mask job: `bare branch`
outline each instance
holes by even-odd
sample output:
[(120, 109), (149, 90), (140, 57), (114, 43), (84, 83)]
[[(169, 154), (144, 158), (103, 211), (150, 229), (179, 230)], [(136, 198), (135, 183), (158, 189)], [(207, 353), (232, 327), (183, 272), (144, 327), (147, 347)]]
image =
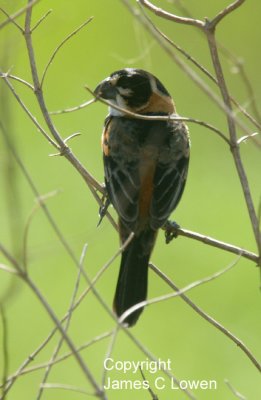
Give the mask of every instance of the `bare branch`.
[(201, 28), (205, 27), (204, 26), (204, 22), (200, 20), (189, 18), (177, 16), (177, 15), (169, 13), (166, 11), (153, 5), (150, 1), (146, 0), (138, 0), (138, 2), (147, 8), (155, 14), (165, 19), (167, 19), (178, 23), (195, 26)]
[(236, 1), (225, 8), (220, 12), (210, 21), (206, 21), (206, 23), (208, 27), (208, 29), (214, 30), (218, 23), (222, 21), (222, 19), (226, 17), (229, 14), (240, 6), (246, 1), (244, 0), (236, 0)]
[[(199, 69), (212, 81), (218, 86), (218, 81), (204, 66), (199, 63), (196, 59), (175, 43), (157, 27), (145, 12), (141, 6), (141, 11), (146, 19), (156, 32), (173, 47), (184, 56), (187, 60), (191, 62)], [(234, 97), (230, 96), (230, 98), (233, 103), (245, 117), (249, 119), (254, 126), (261, 130), (261, 126), (259, 122), (255, 119), (254, 119), (252, 115), (247, 112), (245, 108), (240, 105), (235, 99)], [(254, 98), (253, 94), (253, 90), (243, 68), (243, 65), (236, 59), (238, 68), (240, 68), (240, 72), (250, 94), (250, 98)], [(255, 101), (253, 101), (253, 106), (254, 112), (256, 116), (259, 121), (261, 120), (261, 115), (259, 119), (259, 113)], [(222, 45), (221, 49), (228, 54), (228, 51)], [(199, 33), (205, 33), (200, 31), (199, 31)], [(255, 142), (258, 146), (260, 144)]]
[(131, 307), (122, 314), (119, 320), (120, 323), (123, 323), (127, 317), (131, 315), (134, 312), (141, 308), (160, 302), (171, 299), (175, 297), (179, 297), (180, 295), (185, 293), (196, 287), (201, 286), (201, 285), (209, 282), (219, 277), (230, 270), (232, 268), (237, 264), (241, 256), (241, 254), (239, 257), (225, 268), (218, 272), (213, 274), (212, 275), (205, 278), (191, 283), (183, 288), (179, 290), (174, 293), (171, 293), (150, 299), (140, 302)]
[[(233, 114), (230, 97), (224, 77), (218, 53), (217, 46), (214, 34), (215, 28), (218, 22), (222, 20), (227, 15), (242, 4), (245, 0), (237, 0), (216, 16), (212, 21), (206, 20), (204, 27), (204, 31), (207, 37), (211, 56), (221, 94), (223, 99), (223, 104), (222, 108), (226, 111), (228, 125), (230, 136), (231, 149), (243, 191), (253, 229), (259, 253), (261, 255), (261, 233), (259, 229), (257, 216), (255, 210), (247, 178), (241, 159), (237, 142), (235, 121), (235, 117)], [(147, 0), (140, 0), (140, 2), (155, 12), (155, 7)], [(200, 87), (205, 90), (206, 86), (200, 83)], [(202, 28), (202, 25), (194, 24), (196, 26)], [(178, 22), (184, 23), (181, 18)], [(194, 81), (199, 82), (198, 77), (196, 81), (193, 76)], [(177, 22), (174, 17), (172, 21)], [(192, 77), (191, 70), (189, 75)], [(126, 5), (127, 1), (123, 0)], [(217, 104), (220, 104), (219, 99)], [(161, 11), (160, 13), (162, 17)], [(190, 22), (191, 18), (189, 18)], [(211, 95), (213, 99), (212, 93)], [(247, 135), (249, 135), (248, 131)]]
[(45, 137), (55, 148), (59, 150), (59, 154), (64, 155), (77, 170), (83, 178), (89, 187), (99, 204), (101, 204), (101, 202), (95, 190), (95, 189), (104, 195), (104, 187), (100, 184), (97, 181), (84, 167), (80, 162), (74, 155), (70, 149), (63, 140), (58, 133), (54, 127), (48, 115), (48, 111), (46, 109), (44, 104), (43, 115), (48, 122), (51, 132), (57, 141), (59, 141), (58, 145), (47, 133), (44, 129), (38, 122), (19, 96), (12, 85), (4, 73), (2, 77), (13, 94), (20, 105), (24, 110), (29, 117), (39, 130)]
[[(219, 330), (231, 340), (242, 350), (258, 370), (261, 371), (261, 365), (245, 344), (237, 337), (233, 334), (216, 320), (205, 312), (198, 306), (188, 297), (183, 293), (181, 293), (180, 296), (191, 308), (203, 318), (212, 325)], [(170, 287), (176, 291), (180, 291), (180, 289), (161, 271), (153, 264), (150, 264), (150, 268), (167, 283)]]
[[(118, 335), (119, 329), (120, 331), (120, 327), (117, 323), (117, 325), (112, 334), (110, 342), (107, 350), (106, 354), (107, 355), (103, 358), (106, 359), (110, 358)], [(104, 367), (101, 381), (102, 383), (102, 387), (106, 386), (105, 385), (106, 379), (108, 372), (108, 370)]]
[(167, 222), (162, 228), (163, 230), (174, 233), (174, 235), (183, 236), (199, 241), (203, 243), (235, 254), (240, 255), (245, 258), (255, 262), (258, 264), (260, 260), (258, 255), (245, 249), (233, 245), (225, 242), (223, 242), (208, 236), (182, 228), (175, 226), (173, 226), (171, 222)]
[(1, 342), (2, 353), (1, 357), (3, 361), (3, 365), (2, 378), (3, 385), (5, 384), (7, 379), (9, 366), (9, 362), (8, 341), (8, 320), (7, 320), (5, 308), (3, 304), (0, 304), (0, 313), (2, 329), (2, 344)]
[(58, 191), (52, 191), (54, 192), (50, 192), (47, 194), (36, 197), (37, 203), (33, 208), (28, 217), (25, 225), (23, 239), (23, 267), (26, 274), (28, 265), (27, 260), (27, 252), (28, 242), (29, 230), (36, 212), (41, 208), (42, 208), (46, 200), (58, 194)]
[(17, 81), (23, 84), (28, 87), (33, 91), (34, 91), (34, 89), (33, 85), (32, 85), (28, 82), (24, 80), (19, 77), (12, 75), (8, 73), (6, 73), (0, 72), (0, 78), (5, 79), (5, 78), (9, 78)]
[(188, 117), (182, 117), (176, 114), (172, 114), (167, 116), (158, 115), (160, 116), (155, 115), (155, 116), (139, 114), (123, 108), (109, 101), (102, 98), (96, 96), (92, 90), (87, 86), (85, 86), (86, 90), (88, 90), (96, 99), (97, 100), (107, 105), (112, 108), (122, 112), (123, 113), (129, 116), (137, 119), (146, 120), (166, 121), (173, 120), (171, 121), (188, 122), (195, 123), (205, 127), (211, 130), (216, 133), (224, 140), (230, 145), (229, 139), (225, 136), (225, 134), (215, 127), (214, 126), (203, 121)]
[[(103, 399), (106, 399), (102, 391), (99, 387), (97, 383), (89, 369), (86, 365), (82, 358), (77, 351), (74, 344), (63, 328), (59, 320), (55, 314), (53, 310), (45, 298), (42, 294), (39, 289), (30, 278), (29, 276), (24, 273), (22, 267), (18, 263), (9, 253), (3, 246), (4, 245), (0, 244), (0, 250), (6, 258), (10, 261), (13, 266), (19, 273), (19, 275), (31, 289), (35, 295), (37, 297), (56, 326), (64, 340), (72, 352), (75, 358), (86, 377), (96, 391), (97, 396), (99, 396)], [(5, 392), (0, 398), (2, 400), (5, 395)]]
[(32, 32), (37, 29), (42, 22), (49, 16), (52, 11), (52, 9), (51, 9), (47, 11), (39, 20), (31, 30), (31, 32)]
[[(221, 53), (231, 62), (235, 65), (235, 68), (239, 73), (246, 87), (251, 103), (254, 116), (255, 115), (256, 119), (250, 114), (231, 96), (231, 100), (248, 119), (259, 129), (261, 129), (261, 116), (258, 109), (255, 99), (253, 88), (249, 79), (245, 71), (244, 64), (243, 60), (235, 55), (222, 44), (224, 43), (217, 42), (219, 48)], [(193, 17), (187, 8), (179, 0), (175, 0), (175, 6), (179, 8), (187, 17), (193, 18)], [(259, 146), (261, 146), (260, 142), (254, 142)], [(199, 33), (203, 33), (202, 31), (198, 31)], [(217, 83), (216, 78), (213, 78)]]
[(17, 270), (9, 267), (1, 263), (0, 264), (0, 270), (2, 270), (2, 271), (17, 275), (18, 274), (19, 274)]
[(48, 141), (50, 143), (57, 149), (61, 148), (57, 145), (57, 144), (47, 133), (44, 129), (38, 122), (37, 120), (25, 104), (19, 96), (15, 90), (13, 86), (7, 77), (3, 76), (2, 77), (14, 96), (20, 105), (32, 121), (34, 124), (44, 136)]
[(241, 400), (247, 400), (247, 398), (237, 391), (230, 383), (226, 378), (225, 381), (225, 382), (228, 387), (230, 390), (234, 395), (236, 397)]
[[(65, 144), (62, 138), (53, 123), (48, 112), (45, 102), (39, 79), (36, 63), (34, 51), (32, 42), (30, 25), (31, 23), (31, 15), (32, 11), (30, 7), (26, 12), (25, 27), (24, 34), (26, 42), (30, 64), (31, 70), (34, 86), (35, 94), (45, 121), (52, 135), (57, 143), (54, 147), (58, 148), (62, 155), (66, 157), (82, 176), (95, 198), (99, 201), (95, 189), (99, 190), (104, 195), (104, 189), (94, 178), (83, 166), (80, 162), (74, 155), (70, 148)], [(88, 22), (86, 20), (85, 24)]]
[[(20, 266), (18, 262), (16, 260), (2, 244), (0, 242), (0, 251), (3, 255), (10, 263), (14, 268), (19, 276), (23, 276), (23, 271)], [(3, 264), (2, 267), (4, 267), (0, 269), (5, 269)], [(11, 269), (10, 271), (7, 272), (11, 272)]]
[(129, 0), (121, 0), (122, 2), (133, 15), (155, 39), (164, 50), (179, 67), (208, 97), (210, 99), (224, 112), (232, 118), (235, 122), (242, 130), (246, 135), (251, 134), (248, 127), (239, 119), (235, 116), (233, 112), (227, 107), (219, 96), (214, 92), (199, 75), (184, 62), (170, 47), (170, 46), (165, 43), (165, 39), (163, 40), (161, 36), (141, 13), (138, 9), (134, 9), (131, 4)]
[[(8, 17), (8, 20), (7, 21), (12, 23), (21, 31), (19, 32), (23, 32), (23, 30), (21, 26), (5, 11), (1, 6), (0, 8), (0, 12), (1, 10), (3, 14)], [(2, 25), (1, 23), (0, 28), (1, 30)]]
[(41, 0), (32, 0), (32, 1), (15, 13), (13, 15), (9, 16), (8, 15), (8, 19), (1, 23), (0, 26), (0, 30), (5, 27), (8, 23), (13, 22), (14, 22), (14, 20), (24, 13), (30, 8), (31, 8), (39, 2)]
[(77, 392), (75, 393), (80, 393), (88, 396), (92, 396), (95, 397), (96, 395), (95, 393), (89, 392), (79, 387), (74, 386), (65, 384), (57, 383), (44, 383), (39, 387), (42, 389), (56, 389)]
[[(159, 400), (158, 396), (155, 394), (151, 388), (150, 386), (148, 389), (148, 391), (151, 396), (152, 400)], [(142, 376), (143, 381), (146, 381), (146, 378), (144, 373), (141, 367), (140, 368), (140, 372)]]
[[(6, 381), (10, 386), (18, 377), (49, 367), (47, 366), (55, 365), (64, 361), (74, 355), (71, 351), (65, 353), (59, 357), (57, 357), (51, 364), (50, 361), (46, 362), (30, 367), (26, 368), (26, 365), (35, 358), (39, 351), (31, 354), (28, 358), (16, 372), (12, 375), (8, 377)], [(91, 346), (96, 343), (109, 337), (114, 333), (114, 330), (102, 334), (95, 337), (89, 341), (83, 344), (77, 348), (77, 352), (80, 352)], [(41, 345), (41, 349), (46, 346), (46, 340), (50, 341), (49, 340), (49, 336)], [(53, 329), (57, 332), (56, 328)]]
[(74, 344), (63, 328), (53, 310), (48, 303), (38, 288), (30, 278), (26, 277), (25, 281), (30, 288), (42, 304), (46, 311), (57, 327), (64, 340), (72, 352), (74, 357), (84, 374), (87, 379), (95, 390), (98, 397), (105, 399), (105, 397), (102, 390), (99, 386), (90, 370), (87, 366), (78, 352)]
[[(259, 254), (261, 254), (261, 233), (259, 229), (259, 225), (258, 220), (250, 190), (249, 184), (243, 164), (241, 158), (237, 141), (237, 137), (235, 123), (233, 119), (230, 114), (227, 114), (227, 120), (230, 136), (231, 146), (231, 150), (234, 160), (235, 164), (241, 184), (253, 230)], [(232, 110), (231, 102), (223, 72), (218, 53), (217, 46), (214, 34), (211, 30), (206, 30), (207, 37), (210, 51), (217, 78), (224, 103), (228, 109)]]
[[(26, 368), (31, 361), (35, 359), (38, 354), (42, 351), (52, 338), (57, 331), (59, 327), (55, 327), (50, 333), (40, 346), (25, 360), (16, 372), (16, 373), (9, 377), (7, 386), (5, 389), (5, 393), (9, 390), (19, 376), (23, 375), (25, 373), (33, 371), (39, 369), (48, 367), (48, 362), (35, 367)], [(89, 287), (86, 288), (79, 298), (72, 307), (72, 312), (79, 306), (82, 301), (86, 296), (92, 289), (99, 279), (116, 258), (121, 254), (133, 238), (133, 234), (131, 234), (127, 240), (119, 249), (115, 254), (98, 272), (92, 281), (89, 282)], [(86, 344), (80, 346), (77, 350), (78, 352), (84, 349), (97, 341), (102, 339), (112, 334), (112, 331), (103, 335), (101, 335)], [(50, 365), (55, 364), (73, 355), (74, 353), (70, 352), (54, 361)], [(68, 311), (59, 323), (61, 324), (67, 320), (69, 316)]]
[[(79, 266), (79, 268), (76, 281), (73, 292), (68, 311), (67, 315), (68, 315), (65, 326), (64, 327), (64, 331), (67, 333), (70, 325), (72, 314), (74, 307), (79, 287), (81, 275), (82, 273), (83, 264), (85, 259), (87, 249), (87, 245), (84, 245), (80, 259)], [(40, 400), (42, 396), (44, 387), (46, 383), (52, 367), (57, 357), (62, 346), (64, 341), (64, 337), (61, 337), (58, 343), (46, 368), (45, 372), (36, 400)]]
[(66, 109), (56, 111), (52, 111), (48, 113), (51, 115), (56, 115), (61, 114), (68, 113), (80, 110), (88, 106), (96, 101), (96, 98), (94, 98), (85, 102), (80, 105)]
[(44, 81), (48, 70), (51, 64), (58, 52), (66, 42), (72, 38), (75, 35), (83, 28), (93, 20), (93, 17), (91, 17), (87, 20), (76, 29), (67, 36), (58, 46), (55, 50), (47, 64), (44, 70), (40, 85), (41, 89), (43, 87)]

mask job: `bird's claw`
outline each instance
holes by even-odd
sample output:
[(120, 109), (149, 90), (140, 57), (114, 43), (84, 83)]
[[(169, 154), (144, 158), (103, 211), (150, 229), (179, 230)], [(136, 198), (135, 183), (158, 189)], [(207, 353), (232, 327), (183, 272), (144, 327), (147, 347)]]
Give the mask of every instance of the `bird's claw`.
[(166, 244), (168, 244), (175, 238), (177, 238), (178, 234), (178, 229), (181, 227), (175, 221), (171, 221), (169, 220), (164, 224), (163, 228), (165, 231), (165, 238)]
[(106, 214), (108, 208), (110, 204), (110, 201), (108, 197), (106, 196), (108, 195), (104, 195), (102, 199), (102, 204), (99, 209), (99, 216), (100, 218), (98, 222), (97, 227), (100, 225), (103, 219)]

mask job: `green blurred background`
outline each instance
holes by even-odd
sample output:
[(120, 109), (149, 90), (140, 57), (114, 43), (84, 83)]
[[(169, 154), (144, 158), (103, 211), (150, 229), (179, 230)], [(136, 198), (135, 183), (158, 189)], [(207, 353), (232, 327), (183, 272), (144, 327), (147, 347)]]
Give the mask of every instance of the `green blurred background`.
[[(76, 106), (91, 98), (83, 85), (93, 88), (114, 70), (126, 67), (137, 67), (149, 70), (161, 80), (173, 96), (180, 114), (209, 122), (227, 133), (226, 118), (213, 102), (185, 75), (133, 17), (120, 0), (96, 0), (54, 1), (44, 0), (34, 7), (33, 16), (34, 23), (52, 7), (52, 12), (32, 35), (40, 75), (53, 51), (64, 38), (90, 16), (94, 16), (94, 20), (61, 49), (51, 66), (45, 81), (44, 92), (49, 111)], [(240, 349), (224, 335), (204, 320), (181, 300), (176, 298), (149, 306), (131, 332), (158, 358), (171, 360), (172, 371), (178, 379), (217, 380), (217, 390), (198, 390), (193, 393), (197, 399), (231, 399), (236, 398), (224, 382), (225, 378), (248, 399), (260, 399), (261, 383), (258, 371)], [(84, 267), (91, 278), (118, 250), (118, 235), (106, 218), (98, 229), (98, 206), (80, 176), (63, 157), (48, 157), (55, 151), (40, 134), (2, 82), (0, 82), (1, 98), (0, 117), (40, 194), (59, 192), (46, 203), (58, 227), (79, 259), (84, 245), (89, 244)], [(217, 135), (196, 124), (189, 124), (192, 148), (188, 182), (182, 201), (173, 217), (182, 227), (231, 243), (256, 252), (256, 247), (239, 181), (229, 148)], [(243, 341), (259, 359), (261, 355), (260, 290), (260, 276), (255, 264), (241, 258), (233, 269), (221, 277), (190, 292), (191, 299)], [(60, 319), (67, 311), (78, 272), (41, 210), (36, 213), (30, 226), (27, 254), (30, 275)], [(0, 270), (0, 298), (6, 313), (8, 332), (8, 374), (12, 374), (46, 337), (54, 325), (35, 296), (22, 281)], [(21, 258), (25, 226), (36, 203), (34, 194), (0, 135), (0, 241), (14, 254)], [(234, 255), (182, 237), (166, 246), (161, 232), (151, 260), (180, 287), (214, 273), (238, 258)], [(245, 61), (245, 68), (255, 92), (257, 104), (261, 101), (260, 4), (251, 0), (221, 22), (216, 37), (231, 52)], [(107, 112), (106, 105), (96, 103), (80, 111), (52, 117), (63, 138), (80, 131), (81, 136), (72, 140), (70, 146), (78, 158), (99, 181), (104, 181), (100, 141), (103, 122)], [(114, 322), (90, 293), (73, 315), (69, 334), (78, 346), (115, 327)], [(14, 25), (10, 24), (0, 31), (0, 68), (31, 82), (30, 70), (23, 36)], [(193, 28), (175, 24), (152, 16), (159, 27), (205, 66), (213, 71), (205, 38)], [(257, 209), (260, 199), (260, 149), (248, 140), (240, 149)], [(52, 368), (48, 382), (76, 386), (93, 391), (75, 361), (71, 358)], [(35, 400), (45, 370), (40, 370), (19, 378), (8, 394), (8, 400)], [(82, 356), (100, 384), (104, 360), (111, 339), (106, 339), (83, 351)], [(251, 99), (232, 62), (222, 58), (229, 88), (235, 97), (251, 112)], [(112, 355), (116, 360), (145, 361), (146, 357), (122, 331), (117, 337)], [(230, 1), (184, 0), (183, 3), (196, 18), (212, 17)], [(117, 259), (97, 283), (96, 288), (107, 304), (111, 305), (117, 277), (119, 260)], [(43, 120), (32, 91), (13, 80), (17, 92), (41, 124)], [(144, 390), (108, 391), (108, 399), (148, 399), (150, 395)], [(82, 399), (85, 395), (71, 391), (46, 389), (43, 399)], [(149, 298), (169, 293), (170, 289), (150, 271)], [(57, 334), (30, 366), (49, 360), (59, 338)], [(160, 400), (187, 398), (184, 393), (167, 388), (156, 392)], [(0, 0), (0, 6), (11, 14), (23, 6), (25, 2)], [(140, 374), (123, 374), (117, 371), (109, 375), (115, 379), (141, 379)], [(155, 4), (178, 14), (174, 1), (161, 0)], [(0, 358), (0, 374), (4, 371), (2, 348)], [(148, 371), (144, 371), (147, 379), (154, 378)], [(79, 289), (84, 290), (87, 284), (82, 281)], [(24, 15), (16, 21), (23, 25)], [(8, 263), (0, 254), (0, 263)], [(0, 15), (0, 23), (7, 17)], [(0, 337), (3, 343), (2, 323)], [(62, 354), (68, 350), (64, 344)], [(249, 125), (251, 132), (257, 130)], [(129, 3), (137, 7), (134, 0)]]

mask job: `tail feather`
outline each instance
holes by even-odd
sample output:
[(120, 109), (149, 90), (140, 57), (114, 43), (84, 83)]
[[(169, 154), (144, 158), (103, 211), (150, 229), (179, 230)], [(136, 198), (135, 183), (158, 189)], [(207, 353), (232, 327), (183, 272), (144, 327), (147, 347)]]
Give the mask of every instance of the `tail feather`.
[[(150, 257), (156, 237), (156, 231), (149, 228), (140, 233), (139, 235), (135, 235), (130, 243), (122, 254), (119, 275), (114, 300), (114, 310), (119, 318), (126, 310), (140, 302), (146, 300), (147, 296), (148, 276), (148, 265)], [(142, 312), (143, 308), (139, 308), (127, 317), (124, 322), (131, 326), (135, 324)]]

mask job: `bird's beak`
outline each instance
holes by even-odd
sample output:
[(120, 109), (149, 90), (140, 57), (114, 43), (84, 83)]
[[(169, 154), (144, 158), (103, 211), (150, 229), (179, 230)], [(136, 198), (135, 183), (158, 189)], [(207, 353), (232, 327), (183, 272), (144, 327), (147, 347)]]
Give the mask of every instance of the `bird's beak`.
[(110, 78), (107, 78), (104, 80), (95, 88), (94, 93), (96, 96), (101, 98), (111, 100), (115, 100), (117, 92), (115, 86), (112, 85), (110, 81)]

